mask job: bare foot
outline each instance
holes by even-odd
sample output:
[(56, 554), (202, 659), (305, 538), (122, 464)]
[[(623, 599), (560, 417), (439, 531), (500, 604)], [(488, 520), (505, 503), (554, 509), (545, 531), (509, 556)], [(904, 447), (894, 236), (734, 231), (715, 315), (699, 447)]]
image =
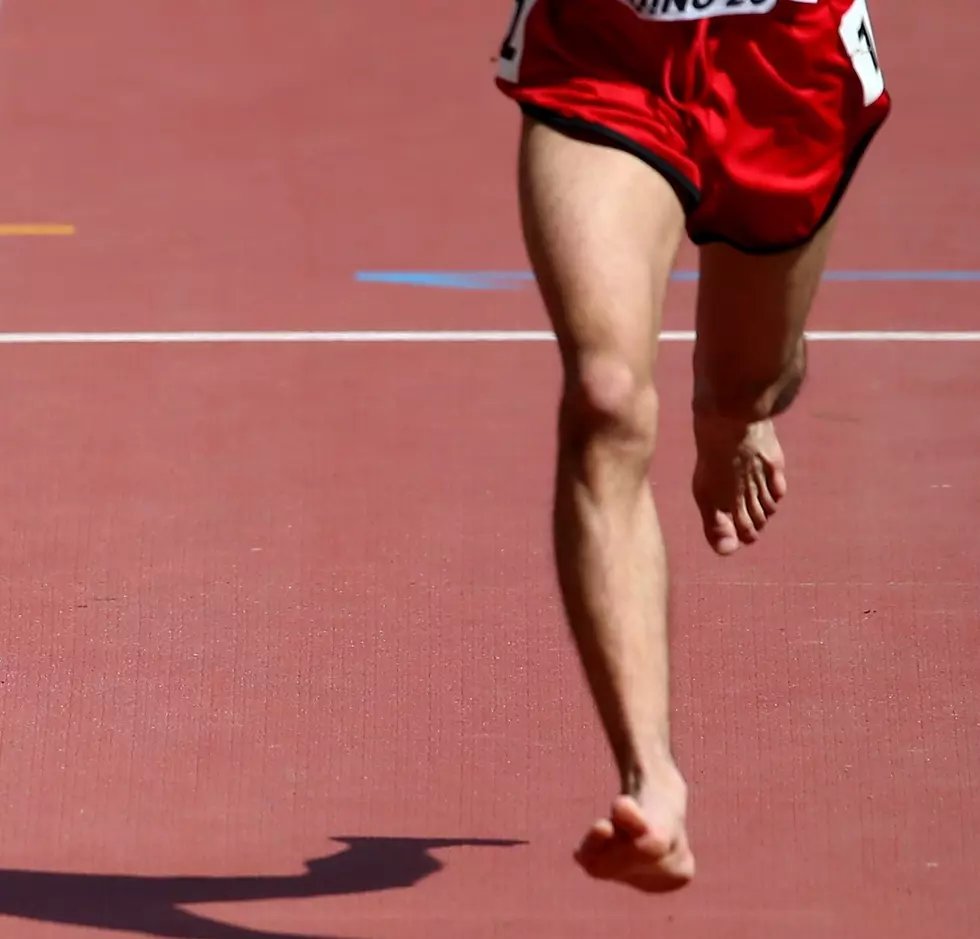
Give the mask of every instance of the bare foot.
[(693, 480), (693, 492), (701, 513), (706, 539), (719, 555), (731, 555), (743, 544), (754, 544), (786, 492), (785, 461), (772, 422), (767, 420), (748, 425), (713, 415), (695, 415), (695, 429), (698, 457)]
[(576, 861), (592, 878), (618, 882), (649, 893), (662, 893), (682, 888), (694, 878), (695, 864), (684, 826), (685, 794), (680, 795), (650, 790), (636, 799), (626, 795), (616, 797), (609, 816), (594, 823), (575, 854)]

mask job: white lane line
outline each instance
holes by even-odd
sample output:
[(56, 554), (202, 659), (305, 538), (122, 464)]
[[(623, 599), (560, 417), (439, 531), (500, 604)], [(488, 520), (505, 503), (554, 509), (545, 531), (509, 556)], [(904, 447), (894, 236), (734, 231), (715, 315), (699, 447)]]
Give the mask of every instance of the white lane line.
[[(0, 345), (63, 344), (225, 344), (248, 343), (258, 344), (281, 343), (472, 343), (551, 342), (555, 338), (551, 331), (501, 330), (479, 330), (393, 331), (381, 330), (341, 331), (279, 331), (81, 332), (14, 332), (0, 333)], [(809, 339), (816, 342), (919, 343), (980, 343), (980, 331), (814, 331), (807, 334)], [(695, 339), (694, 331), (665, 331), (661, 336), (662, 342), (689, 342)]]

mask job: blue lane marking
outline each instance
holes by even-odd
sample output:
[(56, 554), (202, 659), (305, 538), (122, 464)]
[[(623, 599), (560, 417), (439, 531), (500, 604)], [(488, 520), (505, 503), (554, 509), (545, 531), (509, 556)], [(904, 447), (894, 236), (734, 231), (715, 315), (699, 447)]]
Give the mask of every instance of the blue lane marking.
[(496, 290), (515, 289), (519, 284), (534, 280), (529, 272), (461, 271), (457, 272), (393, 271), (362, 271), (354, 275), (359, 282), (403, 285), (465, 290)]
[[(355, 276), (357, 282), (447, 289), (488, 291), (497, 290), (514, 290), (534, 279), (529, 271), (359, 271)], [(882, 282), (902, 283), (925, 282), (960, 283), (980, 282), (980, 271), (902, 270), (839, 270), (825, 272), (824, 281), (861, 283)], [(698, 280), (697, 271), (676, 271), (671, 279), (675, 282), (694, 282)]]

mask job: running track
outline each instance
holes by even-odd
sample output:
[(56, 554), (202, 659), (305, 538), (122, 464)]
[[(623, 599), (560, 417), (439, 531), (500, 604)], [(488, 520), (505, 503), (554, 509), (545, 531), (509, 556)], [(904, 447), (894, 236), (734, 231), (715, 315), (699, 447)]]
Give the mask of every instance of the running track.
[[(656, 474), (675, 571), (677, 739), (694, 788), (693, 830), (702, 876), (687, 893), (654, 901), (583, 880), (568, 851), (613, 790), (609, 765), (560, 616), (549, 561), (547, 513), (557, 362), (550, 342), (310, 341), (215, 342), (214, 332), (542, 331), (533, 289), (437, 289), (359, 279), (367, 271), (523, 271), (511, 186), (515, 113), (491, 88), (491, 62), (508, 4), (368, 4), (259, 0), (5, 0), (0, 19), (0, 225), (62, 227), (0, 229), (0, 464), (3, 638), (0, 659), (0, 936), (20, 939), (155, 936), (191, 939), (639, 939), (971, 939), (975, 934), (978, 811), (980, 343), (829, 340), (813, 346), (812, 383), (784, 431), (792, 462), (791, 499), (762, 545), (722, 563), (702, 545), (687, 487), (692, 455), (687, 413), (689, 342), (666, 344), (660, 376), (667, 402)], [(976, 121), (965, 117), (980, 71), (973, 53), (980, 15), (964, 0), (933, 6), (898, 0), (875, 5), (877, 36), (898, 110), (857, 178), (831, 265), (837, 271), (979, 271)], [(827, 282), (812, 327), (822, 331), (976, 331), (980, 283), (969, 279)], [(672, 288), (668, 329), (689, 329), (692, 285)], [(150, 341), (108, 342), (135, 331)]]

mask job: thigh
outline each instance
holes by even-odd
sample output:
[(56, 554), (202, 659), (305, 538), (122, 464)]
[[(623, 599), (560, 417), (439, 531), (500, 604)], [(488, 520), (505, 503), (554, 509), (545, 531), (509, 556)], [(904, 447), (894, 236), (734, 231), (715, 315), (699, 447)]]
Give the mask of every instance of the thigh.
[(654, 362), (665, 290), (684, 228), (684, 211), (672, 186), (646, 163), (628, 153), (584, 136), (572, 136), (526, 118), (523, 124), (519, 172), (522, 222), (529, 257), (561, 349), (567, 373), (577, 371), (589, 353), (612, 352), (636, 373), (650, 371)]
[(748, 255), (724, 244), (713, 244), (700, 249), (700, 280), (696, 314), (695, 397), (762, 393), (780, 379), (802, 354), (805, 328), (822, 275), (834, 229), (834, 218), (810, 242), (799, 248), (775, 255)]

